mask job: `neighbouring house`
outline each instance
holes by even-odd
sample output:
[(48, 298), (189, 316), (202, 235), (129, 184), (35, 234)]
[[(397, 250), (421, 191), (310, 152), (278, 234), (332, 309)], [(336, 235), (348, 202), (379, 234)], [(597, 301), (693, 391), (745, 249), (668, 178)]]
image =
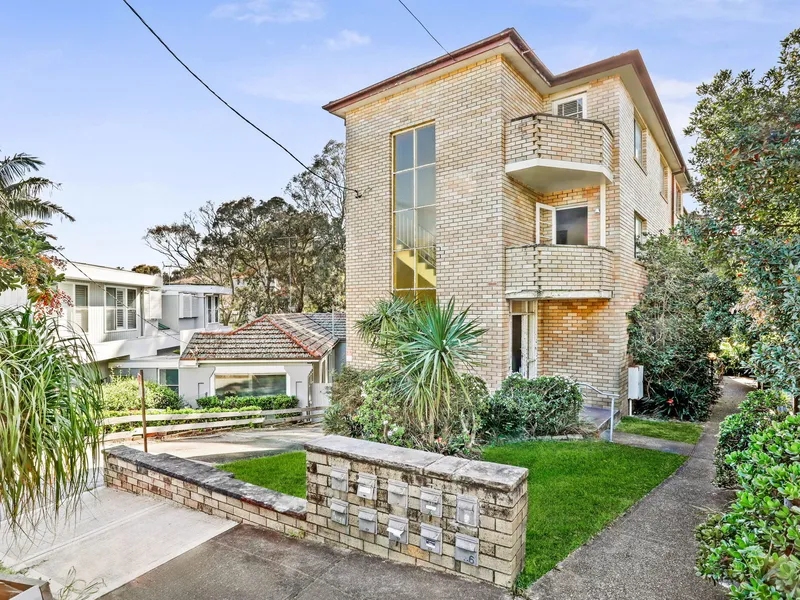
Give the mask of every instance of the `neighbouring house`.
[[(565, 375), (627, 399), (629, 358), (627, 354), (627, 312), (636, 304), (647, 277), (635, 254), (639, 235), (668, 230), (683, 213), (682, 192), (688, 185), (686, 165), (639, 51), (631, 51), (554, 76), (513, 28), (492, 36), (327, 104), (324, 109), (346, 120), (347, 184), (362, 194), (348, 193), (346, 280), (348, 360), (354, 367), (371, 367), (378, 359), (354, 333), (355, 323), (377, 299), (395, 293), (405, 297), (455, 299), (488, 329), (483, 341), (487, 356), (479, 372), (493, 389), (512, 371), (528, 376)], [(606, 406), (609, 399), (587, 392), (587, 405)]]
[(346, 353), (345, 313), (285, 313), (265, 315), (231, 332), (195, 332), (180, 355), (180, 392), (187, 401), (209, 395), (263, 396), (281, 394), (296, 396), (300, 406), (323, 406), (329, 403), (329, 390), (333, 375), (343, 367)]
[[(76, 262), (66, 263), (63, 272), (64, 278), (57, 287), (69, 296), (72, 306), (65, 306), (62, 316), (64, 324), (85, 334), (93, 349), (95, 362), (103, 375), (136, 375), (142, 368), (146, 380), (157, 381), (178, 391), (179, 384), (178, 361), (181, 348), (195, 331), (229, 329), (219, 323), (220, 298), (231, 293), (230, 289), (216, 286), (196, 285), (163, 286), (161, 275), (147, 275), (123, 269)], [(26, 290), (12, 290), (0, 294), (0, 306), (15, 306), (27, 303)]]

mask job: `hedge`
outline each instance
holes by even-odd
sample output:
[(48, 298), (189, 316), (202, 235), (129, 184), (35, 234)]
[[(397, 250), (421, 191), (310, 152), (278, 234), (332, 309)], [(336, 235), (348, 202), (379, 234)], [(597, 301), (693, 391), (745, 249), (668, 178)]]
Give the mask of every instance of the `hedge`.
[(740, 404), (740, 412), (730, 415), (724, 419), (720, 426), (717, 446), (714, 453), (715, 476), (714, 483), (721, 487), (730, 488), (737, 487), (738, 483), (735, 466), (728, 463), (726, 458), (734, 451), (746, 450), (750, 442), (750, 435), (763, 430), (774, 422), (784, 420), (789, 414), (790, 405), (788, 395), (772, 390), (757, 390), (748, 393), (746, 399)]
[[(103, 408), (107, 411), (126, 411), (137, 410), (141, 408), (141, 393), (137, 379), (130, 377), (114, 377), (111, 381), (102, 385), (103, 397)], [(170, 388), (152, 381), (145, 381), (145, 400), (146, 408), (153, 409), (181, 409), (184, 405), (179, 395)]]
[(200, 408), (211, 409), (209, 408), (239, 409), (243, 407), (255, 406), (262, 410), (275, 410), (293, 408), (298, 407), (298, 401), (297, 397), (280, 394), (281, 395), (254, 397), (238, 396), (210, 396), (197, 399), (197, 403)]

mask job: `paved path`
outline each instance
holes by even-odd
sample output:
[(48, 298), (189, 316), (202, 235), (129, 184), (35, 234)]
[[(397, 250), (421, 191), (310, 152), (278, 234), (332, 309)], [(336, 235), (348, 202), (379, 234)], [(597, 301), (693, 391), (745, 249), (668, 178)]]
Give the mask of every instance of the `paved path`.
[(732, 497), (731, 492), (718, 489), (711, 484), (714, 474), (712, 459), (719, 423), (724, 417), (733, 412), (752, 386), (747, 379), (725, 378), (722, 400), (716, 406), (701, 438), (688, 461), (671, 477), (593, 540), (577, 550), (552, 571), (536, 582), (528, 591), (529, 597), (536, 600), (655, 600), (664, 599), (721, 600), (728, 597), (724, 590), (694, 575), (695, 550), (694, 529), (709, 511), (722, 509)]
[(505, 600), (509, 595), (493, 585), (468, 582), (453, 575), (432, 572), (348, 550), (341, 550), (307, 541), (295, 540), (274, 532), (239, 524), (233, 529), (140, 577), (105, 596), (104, 600), (149, 600), (156, 598), (179, 600), (211, 599), (216, 600), (426, 600)]
[(687, 456), (692, 456), (697, 445), (687, 443), (622, 432), (615, 431), (613, 438), (614, 443), (647, 449), (651, 449), (676, 454)]
[[(303, 444), (324, 435), (320, 424), (291, 427), (239, 429), (218, 433), (199, 436), (170, 438), (163, 440), (148, 440), (148, 451), (153, 454), (166, 453), (183, 458), (191, 459), (211, 464), (219, 464), (247, 458), (266, 456), (303, 449)], [(127, 446), (143, 449), (141, 440), (134, 442), (122, 442)], [(110, 442), (109, 446), (119, 445)]]
[(234, 526), (232, 522), (158, 500), (102, 487), (84, 494), (80, 511), (71, 517), (64, 518), (52, 529), (41, 528), (29, 538), (12, 538), (5, 523), (0, 522), (0, 562), (16, 571), (24, 571), (28, 576), (49, 581), (54, 594), (73, 579), (98, 584), (96, 597), (125, 583), (190, 550)]

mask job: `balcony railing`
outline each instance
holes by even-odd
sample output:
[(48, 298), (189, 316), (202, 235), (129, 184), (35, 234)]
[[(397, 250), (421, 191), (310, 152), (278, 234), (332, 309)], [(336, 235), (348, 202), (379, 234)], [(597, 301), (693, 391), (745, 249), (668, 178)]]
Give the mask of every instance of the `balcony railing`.
[(577, 246), (540, 244), (509, 247), (505, 249), (505, 297), (511, 299), (556, 299), (609, 298), (613, 297), (611, 252), (604, 247), (592, 246)]
[(537, 191), (544, 193), (594, 186), (613, 181), (611, 170), (612, 144), (613, 137), (609, 128), (601, 121), (563, 117), (542, 112), (511, 120), (505, 127), (505, 153), (506, 171), (510, 176)]

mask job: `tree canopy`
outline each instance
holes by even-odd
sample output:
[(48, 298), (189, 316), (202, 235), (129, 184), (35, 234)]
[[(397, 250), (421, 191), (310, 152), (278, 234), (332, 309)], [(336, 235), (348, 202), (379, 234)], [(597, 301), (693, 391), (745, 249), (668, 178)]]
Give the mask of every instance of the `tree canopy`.
[(763, 382), (800, 396), (800, 30), (795, 30), (782, 43), (778, 63), (759, 79), (750, 70), (735, 75), (729, 70), (720, 71), (711, 82), (698, 87), (699, 100), (685, 133), (697, 137), (691, 161), (699, 177), (692, 190), (700, 205), (700, 215), (692, 225), (694, 237), (737, 282), (742, 294), (738, 309), (750, 317), (751, 333), (755, 339), (751, 361), (755, 376)]

